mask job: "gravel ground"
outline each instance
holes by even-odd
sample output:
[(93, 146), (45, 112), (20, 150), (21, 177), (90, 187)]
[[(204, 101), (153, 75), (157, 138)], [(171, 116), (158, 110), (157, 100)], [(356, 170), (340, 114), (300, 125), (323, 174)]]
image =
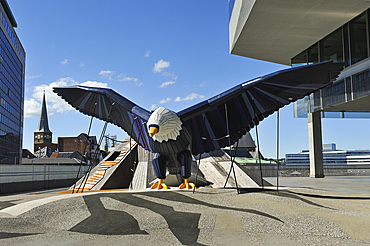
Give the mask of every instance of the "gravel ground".
[(300, 188), (281, 189), (278, 195), (275, 190), (249, 189), (241, 189), (239, 195), (235, 189), (223, 189), (201, 188), (195, 192), (172, 189), (168, 191), (112, 192), (103, 192), (67, 195), (51, 193), (32, 194), (28, 193), (0, 197), (0, 245), (151, 245), (155, 244), (166, 245), (365, 245), (370, 245), (370, 195), (355, 195), (329, 191)]

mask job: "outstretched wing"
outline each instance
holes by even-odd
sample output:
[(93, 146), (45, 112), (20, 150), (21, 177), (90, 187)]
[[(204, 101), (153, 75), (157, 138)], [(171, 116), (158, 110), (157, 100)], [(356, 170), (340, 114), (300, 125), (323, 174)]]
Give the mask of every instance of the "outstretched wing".
[(150, 112), (142, 108), (110, 89), (81, 86), (73, 86), (69, 87), (56, 87), (52, 90), (59, 95), (72, 106), (83, 113), (117, 125), (123, 129), (137, 142), (143, 147), (152, 151), (157, 146), (149, 136), (147, 130), (146, 123), (150, 116)]
[(177, 113), (184, 124), (192, 133), (192, 152), (194, 155), (222, 148), (234, 143), (248, 131), (268, 116), (272, 114), (280, 108), (305, 96), (329, 84), (332, 80), (336, 78), (342, 69), (343, 64), (330, 61), (311, 65), (293, 68), (279, 71), (238, 85), (212, 98)]

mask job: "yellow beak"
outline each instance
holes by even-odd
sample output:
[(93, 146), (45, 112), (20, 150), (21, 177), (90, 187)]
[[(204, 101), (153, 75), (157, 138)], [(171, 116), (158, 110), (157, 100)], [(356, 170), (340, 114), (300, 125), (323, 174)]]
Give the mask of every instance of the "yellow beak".
[(158, 131), (159, 130), (157, 126), (150, 126), (149, 129), (150, 136), (153, 138), (153, 137)]

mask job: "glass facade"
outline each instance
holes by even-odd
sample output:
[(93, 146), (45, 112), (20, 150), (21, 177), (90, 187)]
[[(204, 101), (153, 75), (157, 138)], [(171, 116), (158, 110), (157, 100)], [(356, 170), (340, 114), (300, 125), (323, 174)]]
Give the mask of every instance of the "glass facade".
[[(365, 60), (368, 61), (370, 56), (369, 45), (370, 47), (370, 29), (369, 27), (370, 13), (369, 9), (345, 24), (297, 55), (291, 59), (292, 67), (332, 60), (336, 62), (344, 62), (345, 66), (349, 67)], [(361, 71), (357, 71), (353, 74), (347, 76), (343, 79), (338, 80), (325, 88), (310, 95), (294, 103), (294, 117), (298, 118), (303, 117), (307, 117), (308, 112), (322, 111), (322, 117), (327, 118), (370, 118), (369, 109), (364, 109), (358, 110), (364, 112), (325, 112), (325, 109), (344, 103), (362, 98), (370, 95), (370, 72), (369, 67), (365, 67)]]
[(352, 20), (328, 35), (307, 49), (298, 54), (290, 60), (293, 67), (303, 65), (332, 60), (336, 62), (344, 62), (347, 67), (369, 57), (369, 32), (370, 34), (369, 25), (369, 9)]
[[(370, 95), (370, 69), (363, 70), (365, 71), (354, 74), (343, 79), (339, 80), (323, 89), (312, 94), (294, 103), (294, 118), (303, 118), (307, 117), (307, 113), (324, 110), (331, 107), (366, 97)], [(370, 118), (370, 113), (366, 112), (322, 112), (322, 118)], [(363, 109), (363, 111), (369, 111), (368, 107)]]
[(21, 160), (22, 149), (23, 129), (24, 92), (25, 53), (9, 19), (2, 5), (1, 7), (0, 20), (0, 164), (19, 164)]

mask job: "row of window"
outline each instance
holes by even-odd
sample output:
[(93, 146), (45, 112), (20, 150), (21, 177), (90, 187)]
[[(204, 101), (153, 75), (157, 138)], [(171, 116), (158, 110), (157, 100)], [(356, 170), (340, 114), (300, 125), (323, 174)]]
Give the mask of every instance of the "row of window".
[(349, 76), (330, 85), (314, 93), (302, 100), (297, 101), (295, 104), (295, 110), (296, 117), (300, 117), (307, 114), (307, 112), (313, 112), (328, 109), (326, 108), (357, 99), (370, 95), (370, 70), (367, 69), (359, 73)]
[(291, 59), (292, 66), (311, 64), (326, 61), (332, 60), (336, 62), (345, 62), (346, 67), (352, 65), (370, 56), (368, 48), (369, 40), (369, 15), (368, 10), (325, 37), (321, 40)]
[(19, 99), (21, 94), (22, 96), (22, 78), (16, 78), (12, 76), (10, 71), (13, 71), (5, 66), (2, 66), (5, 64), (0, 64), (0, 70), (2, 77), (1, 79), (3, 80), (5, 79), (9, 82), (8, 84), (12, 85), (13, 88), (14, 86), (14, 91), (16, 91), (19, 95)]
[(20, 113), (5, 100), (4, 98), (0, 97), (0, 106), (2, 107), (8, 112), (15, 118), (19, 119), (19, 117)]
[(35, 139), (41, 139), (42, 138), (49, 139), (52, 137), (49, 135), (35, 135)]
[(13, 47), (9, 44), (8, 40), (5, 35), (3, 31), (0, 28), (0, 37), (3, 41), (2, 46), (3, 51), (2, 55), (6, 54), (10, 59), (9, 61), (9, 65), (13, 67), (13, 65), (20, 74), (22, 71), (23, 66), (20, 60), (13, 49)]
[(23, 129), (22, 123), (23, 111), (24, 82), (24, 71), (25, 53), (13, 29), (9, 24), (4, 13), (0, 13), (0, 26), (3, 25), (0, 29), (0, 102), (2, 107), (0, 107), (0, 163), (13, 164), (16, 162), (18, 163), (21, 156), (22, 137)]
[[(14, 111), (10, 111), (13, 109), (9, 109), (9, 110), (5, 107), (9, 107), (8, 106), (4, 106), (5, 103), (11, 107), (12, 107), (5, 99), (1, 98), (5, 96), (3, 95), (6, 95), (12, 100), (14, 105), (19, 105), (20, 99), (17, 98), (15, 93), (7, 87), (7, 85), (0, 80), (0, 90), (4, 93), (0, 93), (0, 98), (6, 102), (1, 101), (1, 105), (14, 115), (18, 115), (17, 116), (20, 114), (20, 110), (17, 106), (17, 108), (14, 108)], [(1, 75), (0, 77), (1, 79)]]
[[(7, 56), (3, 57), (0, 53), (0, 60), (6, 62), (2, 62), (1, 65), (2, 69), (1, 69), (3, 74), (8, 80), (9, 81), (16, 81), (16, 89), (19, 93), (20, 95), (22, 84), (22, 74), (20, 73), (16, 75), (17, 71), (14, 70), (14, 66), (13, 68), (9, 66), (7, 60), (9, 61), (8, 57)], [(1, 49), (0, 52), (2, 49), (0, 48)]]
[(366, 96), (370, 94), (370, 71), (368, 70), (363, 71), (363, 72), (350, 76), (331, 85), (322, 90), (322, 94), (323, 106), (324, 109), (337, 104), (350, 101), (356, 99)]
[(19, 124), (13, 121), (4, 115), (5, 114), (0, 113), (0, 123), (1, 123), (7, 126), (13, 130), (18, 133), (19, 131)]
[(25, 60), (25, 54), (15, 33), (13, 29), (8, 23), (8, 22), (5, 17), (5, 13), (4, 15), (1, 11), (0, 20), (3, 25), (5, 29), (9, 35), (17, 51), (20, 55), (21, 59), (22, 57), (23, 63)]
[[(8, 133), (5, 131), (1, 129), (0, 130), (0, 140), (2, 144), (2, 148), (0, 148), (1, 150), (3, 147), (3, 145), (7, 147), (15, 148), (14, 144), (19, 144), (19, 140), (20, 136), (16, 134)], [(10, 145), (7, 145), (6, 142), (10, 143)]]

